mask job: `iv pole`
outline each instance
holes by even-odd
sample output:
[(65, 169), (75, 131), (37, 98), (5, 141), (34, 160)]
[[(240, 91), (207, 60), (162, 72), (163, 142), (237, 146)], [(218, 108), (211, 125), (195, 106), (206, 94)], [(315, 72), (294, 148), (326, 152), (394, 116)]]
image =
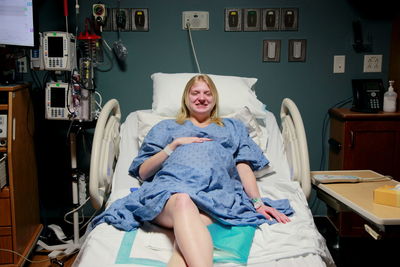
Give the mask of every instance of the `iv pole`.
[(77, 207), (79, 206), (79, 200), (78, 179), (76, 150), (76, 134), (72, 129), (69, 134), (70, 148), (71, 157), (72, 179), (72, 197), (74, 209), (73, 214), (73, 240), (63, 241), (62, 240), (65, 236), (61, 228), (55, 225), (49, 225), (49, 228), (52, 229), (60, 240), (66, 244), (48, 246), (43, 241), (39, 240), (36, 244), (49, 251), (53, 251), (47, 256), (52, 259), (56, 258), (58, 255), (62, 254), (67, 256), (73, 254), (77, 250), (79, 250), (81, 245), (79, 235), (79, 216)]

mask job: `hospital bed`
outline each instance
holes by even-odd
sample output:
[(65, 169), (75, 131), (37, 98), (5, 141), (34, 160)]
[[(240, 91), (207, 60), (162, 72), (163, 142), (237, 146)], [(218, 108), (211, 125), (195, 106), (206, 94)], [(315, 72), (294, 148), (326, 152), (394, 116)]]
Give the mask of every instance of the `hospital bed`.
[[(245, 123), (251, 137), (264, 151), (271, 163), (268, 167), (256, 173), (258, 185), (263, 196), (273, 199), (288, 199), (295, 212), (290, 223), (284, 224), (262, 225), (256, 230), (246, 266), (335, 266), (324, 239), (316, 228), (307, 201), (311, 191), (307, 143), (302, 119), (294, 102), (287, 98), (283, 100), (280, 113), (281, 130), (274, 116), (257, 98), (253, 89), (256, 79), (231, 76), (210, 75), (218, 89), (220, 97), (220, 116), (225, 117), (233, 117), (241, 120)], [(154, 124), (163, 119), (172, 117), (180, 105), (180, 100), (185, 83), (194, 75), (189, 73), (175, 74), (156, 73), (152, 75), (153, 81), (153, 100), (152, 109), (135, 111), (128, 115), (124, 123), (120, 124), (121, 113), (118, 101), (112, 98), (103, 108), (97, 123), (93, 142), (90, 175), (90, 193), (93, 206), (97, 209), (108, 206), (114, 201), (127, 195), (140, 185), (140, 181), (128, 175), (128, 169), (145, 135)], [(73, 266), (165, 266), (171, 254), (173, 235), (171, 231), (146, 222), (139, 230), (127, 232), (118, 230), (112, 226), (102, 223), (95, 228), (87, 235)], [(230, 257), (216, 250), (214, 254), (215, 266), (242, 266), (234, 257)]]

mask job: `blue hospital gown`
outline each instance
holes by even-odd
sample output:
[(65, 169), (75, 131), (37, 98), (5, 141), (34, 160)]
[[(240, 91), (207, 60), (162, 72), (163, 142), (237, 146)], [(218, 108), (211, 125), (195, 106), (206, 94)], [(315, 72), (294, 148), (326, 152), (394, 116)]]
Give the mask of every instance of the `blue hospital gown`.
[[(150, 130), (141, 147), (138, 155), (133, 161), (128, 171), (133, 177), (138, 177), (139, 167), (147, 159), (160, 151), (168, 144), (178, 137), (203, 137), (213, 139), (202, 143), (193, 143), (178, 146), (174, 151), (164, 162), (160, 170), (152, 177), (146, 180), (139, 189), (124, 198), (117, 200), (104, 212), (94, 219), (93, 226), (105, 222), (113, 225), (117, 228), (127, 231), (137, 228), (144, 221), (151, 221), (160, 213), (170, 196), (175, 193), (187, 193), (200, 209), (222, 224), (239, 226), (248, 225), (256, 226), (266, 222), (273, 223), (255, 211), (251, 201), (244, 191), (235, 165), (240, 162), (247, 162), (254, 171), (262, 168), (269, 163), (262, 151), (249, 136), (246, 128), (240, 121), (233, 119), (223, 119), (224, 126), (219, 126), (213, 123), (203, 128), (198, 127), (188, 120), (181, 125), (172, 120), (165, 120), (158, 123)], [(273, 206), (288, 215), (294, 213), (287, 200), (274, 200), (263, 199), (267, 205)]]

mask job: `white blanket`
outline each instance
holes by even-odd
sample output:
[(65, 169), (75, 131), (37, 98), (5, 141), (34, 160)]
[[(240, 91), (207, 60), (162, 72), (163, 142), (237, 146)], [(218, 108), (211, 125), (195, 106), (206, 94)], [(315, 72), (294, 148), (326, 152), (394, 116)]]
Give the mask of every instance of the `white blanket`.
[[(297, 182), (274, 181), (270, 180), (262, 182), (261, 191), (263, 196), (268, 196), (273, 199), (288, 198), (295, 212), (288, 224), (261, 225), (256, 231), (249, 257), (248, 266), (264, 266), (268, 262), (274, 262), (289, 258), (310, 259), (319, 266), (333, 266), (334, 264), (330, 254), (325, 244), (325, 240), (316, 229), (312, 216), (300, 187)], [(74, 266), (116, 266), (122, 264), (135, 264), (139, 266), (153, 266), (164, 266), (171, 254), (173, 241), (173, 234), (169, 231), (153, 225), (147, 224), (135, 233), (120, 231), (109, 225), (103, 224), (95, 228), (88, 236), (79, 255), (76, 260)], [(218, 266), (238, 266), (233, 263), (215, 265)]]

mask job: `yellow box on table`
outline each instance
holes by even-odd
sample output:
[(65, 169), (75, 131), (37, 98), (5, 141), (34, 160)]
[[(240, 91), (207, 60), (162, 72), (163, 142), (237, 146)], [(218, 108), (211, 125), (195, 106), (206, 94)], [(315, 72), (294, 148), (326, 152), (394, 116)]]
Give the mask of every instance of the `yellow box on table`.
[(396, 188), (395, 186), (385, 185), (380, 187), (379, 187), (374, 190), (374, 203), (391, 206), (398, 207), (400, 207), (400, 188)]

